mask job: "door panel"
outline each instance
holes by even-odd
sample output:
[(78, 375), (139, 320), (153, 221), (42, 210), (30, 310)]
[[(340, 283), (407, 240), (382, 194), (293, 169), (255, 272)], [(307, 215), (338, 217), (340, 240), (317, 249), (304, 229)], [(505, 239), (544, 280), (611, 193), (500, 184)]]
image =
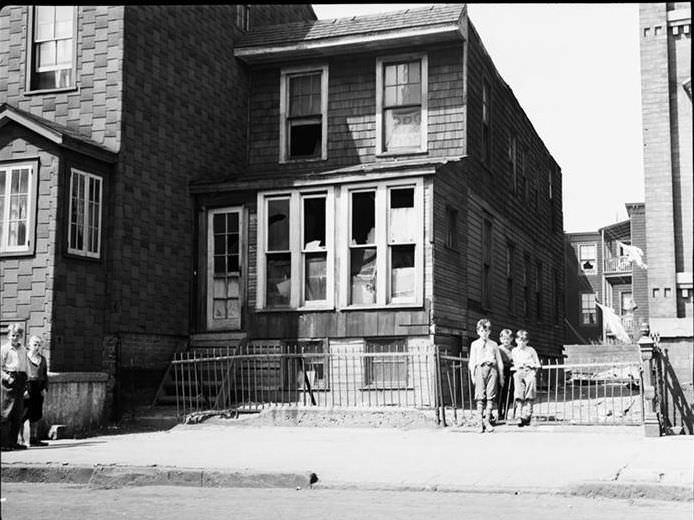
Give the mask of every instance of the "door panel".
[(207, 299), (207, 328), (211, 330), (237, 330), (241, 328), (243, 292), (242, 266), (244, 265), (242, 237), (243, 224), (242, 219), (242, 208), (238, 207), (213, 209), (208, 212), (208, 242)]

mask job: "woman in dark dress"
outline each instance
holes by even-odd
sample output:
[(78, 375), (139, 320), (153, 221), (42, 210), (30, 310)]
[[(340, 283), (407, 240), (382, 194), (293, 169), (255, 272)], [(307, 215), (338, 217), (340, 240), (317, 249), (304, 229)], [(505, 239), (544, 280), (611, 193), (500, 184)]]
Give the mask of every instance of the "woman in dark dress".
[(48, 382), (46, 358), (41, 354), (42, 344), (42, 340), (37, 336), (32, 336), (29, 342), (29, 346), (27, 354), (27, 390), (25, 394), (25, 413), (24, 420), (29, 420), (30, 424), (30, 446), (47, 446), (47, 443), (38, 439), (38, 424), (43, 416), (43, 402)]

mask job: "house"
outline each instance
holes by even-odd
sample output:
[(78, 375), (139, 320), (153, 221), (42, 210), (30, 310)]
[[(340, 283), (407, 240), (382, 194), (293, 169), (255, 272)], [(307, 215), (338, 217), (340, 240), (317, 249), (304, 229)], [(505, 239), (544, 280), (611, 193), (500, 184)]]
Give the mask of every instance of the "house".
[(52, 419), (65, 425), (76, 418), (59, 416), (61, 399), (74, 403), (75, 395), (84, 401), (73, 410), (94, 409), (84, 421), (97, 422), (105, 401), (109, 404), (117, 382), (122, 390), (131, 382), (157, 381), (174, 351), (186, 345), (191, 331), (194, 244), (193, 201), (188, 192), (189, 180), (204, 175), (219, 175), (246, 169), (249, 76), (245, 66), (233, 56), (234, 43), (253, 27), (316, 19), (310, 5), (124, 6), (4, 6), (0, 12), (0, 320), (4, 331), (10, 322), (21, 322), (29, 334), (43, 336), (53, 380), (47, 403)]
[[(648, 319), (648, 297), (646, 284), (647, 268), (645, 233), (645, 205), (641, 203), (625, 204), (630, 219), (600, 228), (597, 232), (566, 233), (566, 278), (565, 304), (567, 325), (565, 343), (572, 344), (605, 343), (614, 340), (614, 332), (605, 327), (601, 310), (596, 306), (596, 302), (611, 307), (620, 318), (625, 331), (633, 341), (638, 340), (641, 324)], [(631, 247), (638, 248), (643, 254), (637, 259), (636, 250)]]
[[(495, 337), (502, 328), (528, 328), (532, 342), (543, 358), (560, 358), (563, 339), (563, 251), (561, 171), (487, 53), (462, 4), (444, 4), (390, 13), (260, 27), (248, 32), (234, 47), (234, 56), (248, 67), (250, 88), (247, 161), (244, 169), (227, 169), (222, 177), (200, 176), (190, 184), (196, 215), (194, 236), (198, 238), (193, 270), (196, 274), (192, 308), (195, 333), (208, 338), (236, 331), (245, 341), (281, 349), (300, 342), (312, 352), (408, 352), (436, 345), (451, 353), (465, 352), (474, 336), (476, 320), (490, 317)], [(406, 366), (391, 360), (388, 368), (404, 386), (411, 383)], [(359, 366), (365, 384), (378, 383), (380, 371)]]

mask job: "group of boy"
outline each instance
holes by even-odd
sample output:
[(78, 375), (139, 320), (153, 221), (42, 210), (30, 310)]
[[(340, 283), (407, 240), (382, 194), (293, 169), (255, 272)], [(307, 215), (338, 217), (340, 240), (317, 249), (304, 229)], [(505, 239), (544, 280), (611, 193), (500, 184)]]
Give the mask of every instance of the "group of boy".
[(471, 345), (468, 367), (474, 383), (476, 408), (480, 433), (494, 431), (493, 423), (497, 421), (499, 404), (503, 405), (505, 397), (509, 391), (510, 379), (513, 378), (514, 392), (514, 417), (518, 426), (522, 427), (530, 424), (536, 392), (536, 372), (541, 366), (535, 349), (528, 344), (528, 331), (521, 329), (516, 332), (516, 347), (512, 349), (513, 332), (508, 329), (501, 330), (500, 337), (501, 346), (491, 339), (491, 322), (487, 319), (482, 319), (477, 322), (477, 333), (479, 337)]
[(46, 443), (38, 439), (38, 424), (42, 416), (43, 401), (48, 380), (46, 361), (41, 353), (42, 339), (37, 336), (32, 336), (29, 341), (29, 350), (25, 349), (22, 340), (24, 331), (20, 325), (13, 323), (8, 326), (8, 342), (0, 348), (1, 397), (0, 432), (0, 448), (4, 451), (26, 449), (24, 438), (22, 425), (28, 420), (30, 425), (30, 446), (45, 446)]

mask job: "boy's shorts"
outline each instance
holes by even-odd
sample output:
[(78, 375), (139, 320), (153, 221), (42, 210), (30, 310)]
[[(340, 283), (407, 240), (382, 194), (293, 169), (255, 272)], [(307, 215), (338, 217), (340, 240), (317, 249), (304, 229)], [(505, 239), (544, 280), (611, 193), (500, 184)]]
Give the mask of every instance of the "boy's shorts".
[(475, 370), (474, 385), (475, 383), (475, 401), (486, 400), (495, 400), (497, 393), (497, 387), (498, 373), (496, 365), (480, 365)]
[(536, 395), (536, 377), (534, 369), (524, 368), (520, 368), (514, 374), (514, 399), (520, 400), (535, 399)]

